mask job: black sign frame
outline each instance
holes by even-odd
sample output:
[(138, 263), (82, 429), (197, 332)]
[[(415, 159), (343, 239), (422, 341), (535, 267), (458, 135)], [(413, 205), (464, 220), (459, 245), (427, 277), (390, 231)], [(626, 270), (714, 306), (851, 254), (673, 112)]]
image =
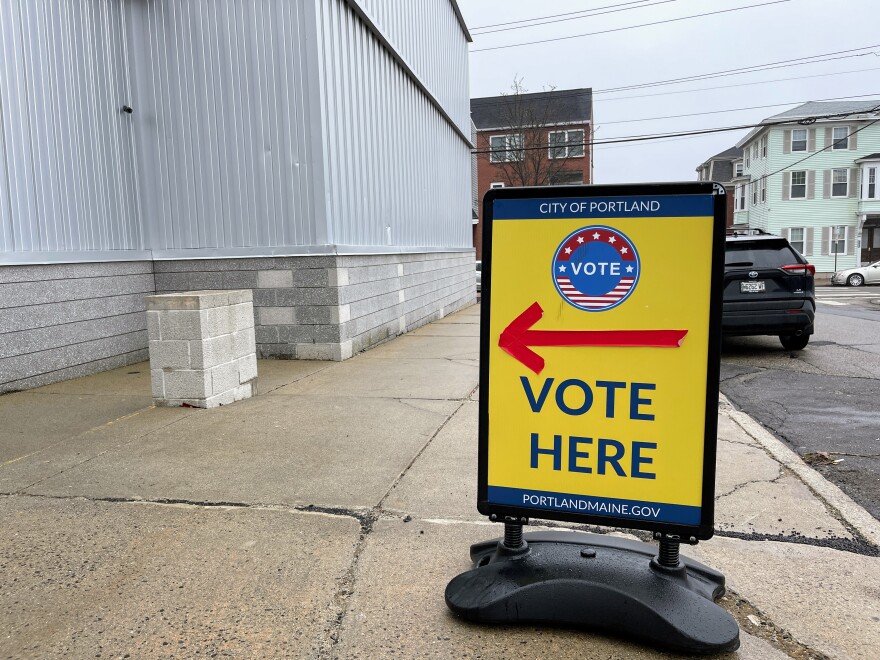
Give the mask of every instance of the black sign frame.
[[(720, 371), (722, 299), (723, 293), (725, 229), (728, 196), (722, 185), (712, 182), (638, 184), (502, 188), (489, 190), (483, 198), (481, 315), (479, 393), (478, 512), (499, 520), (532, 518), (564, 521), (592, 525), (644, 530), (677, 536), (685, 540), (708, 540), (714, 535), (714, 506), (717, 447), (717, 419)], [(494, 202), (498, 200), (648, 196), (659, 198), (671, 195), (714, 195), (712, 255), (709, 313), (709, 328), (700, 523), (692, 525), (505, 505), (488, 502), (489, 401), (489, 370), (492, 285), (492, 237)]]

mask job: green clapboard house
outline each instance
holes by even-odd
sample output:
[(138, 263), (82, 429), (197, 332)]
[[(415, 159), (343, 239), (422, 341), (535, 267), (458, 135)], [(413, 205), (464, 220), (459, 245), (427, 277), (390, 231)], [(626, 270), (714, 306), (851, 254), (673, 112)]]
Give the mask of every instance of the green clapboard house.
[(766, 119), (736, 145), (743, 149), (742, 159), (734, 162), (734, 226), (748, 226), (784, 236), (823, 274), (880, 260), (880, 120), (880, 100), (860, 101), (809, 102)]

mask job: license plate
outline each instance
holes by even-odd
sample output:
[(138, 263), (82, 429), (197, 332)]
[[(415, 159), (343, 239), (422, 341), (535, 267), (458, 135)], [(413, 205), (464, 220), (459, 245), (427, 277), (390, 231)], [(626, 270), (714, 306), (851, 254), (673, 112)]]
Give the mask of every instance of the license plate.
[(744, 281), (740, 283), (740, 287), (741, 293), (756, 293), (765, 291), (765, 281)]

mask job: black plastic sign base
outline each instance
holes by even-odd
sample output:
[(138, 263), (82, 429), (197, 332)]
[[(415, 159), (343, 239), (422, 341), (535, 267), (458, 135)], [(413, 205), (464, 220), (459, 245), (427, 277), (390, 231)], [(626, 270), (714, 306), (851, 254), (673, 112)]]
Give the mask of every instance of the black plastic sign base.
[(474, 622), (501, 624), (522, 623), (564, 625), (607, 632), (677, 652), (707, 654), (736, 650), (740, 646), (739, 629), (732, 616), (713, 601), (725, 593), (725, 580), (722, 574), (696, 561), (682, 557), (677, 568), (663, 567), (655, 560), (656, 546), (630, 540), (585, 533), (555, 531), (523, 534), (525, 544), (517, 550), (508, 549), (499, 539), (471, 546), (471, 557), (477, 567), (456, 577), (448, 584), (445, 595), (447, 605), (457, 615)]

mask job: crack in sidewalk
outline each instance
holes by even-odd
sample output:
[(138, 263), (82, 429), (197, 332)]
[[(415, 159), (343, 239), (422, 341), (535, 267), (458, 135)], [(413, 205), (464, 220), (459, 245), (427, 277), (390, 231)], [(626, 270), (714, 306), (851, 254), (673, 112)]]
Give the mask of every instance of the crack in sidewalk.
[[(351, 597), (354, 593), (357, 580), (360, 561), (368, 540), (376, 522), (385, 512), (383, 504), (427, 449), (465, 404), (469, 399), (460, 399), (455, 408), (437, 428), (397, 477), (379, 501), (361, 520), (361, 531), (348, 568), (343, 576), (339, 581), (339, 585), (333, 597), (336, 612), (336, 616), (327, 631), (327, 638), (321, 641), (320, 647), (315, 650), (315, 660), (334, 657), (333, 651), (340, 640), (340, 634), (346, 619), (351, 610)], [(412, 520), (410, 516), (405, 516), (404, 521)]]
[[(342, 575), (337, 578), (337, 588), (330, 598), (335, 613), (326, 620), (324, 634), (315, 637), (310, 657), (316, 660), (323, 660), (336, 657), (335, 653), (346, 618), (351, 613), (351, 599), (355, 592), (361, 558), (377, 521), (383, 518), (400, 518), (398, 513), (384, 510), (380, 504), (368, 509), (320, 506), (311, 504), (294, 506), (268, 503), (251, 503), (235, 501), (202, 501), (179, 498), (138, 498), (66, 496), (17, 493), (6, 496), (61, 500), (82, 500), (107, 503), (150, 504), (161, 506), (188, 506), (202, 508), (230, 508), (250, 510), (271, 510), (282, 512), (312, 513), (352, 518), (358, 521), (360, 529), (353, 551), (352, 560)], [(798, 640), (740, 594), (728, 588), (726, 594), (716, 602), (734, 617), (743, 631), (764, 641), (794, 660), (830, 660), (829, 656)], [(716, 531), (717, 536), (754, 542), (771, 541), (818, 546), (869, 556), (880, 556), (880, 549), (860, 539), (813, 539), (796, 535), (792, 536)], [(652, 539), (651, 533), (627, 528), (603, 528), (590, 525), (565, 526), (551, 521), (541, 521), (540, 526), (605, 534), (616, 532), (628, 534), (650, 543)], [(422, 453), (454, 415), (453, 412), (422, 449)], [(451, 523), (472, 524), (474, 521), (460, 520)], [(412, 463), (401, 474), (401, 479), (411, 467)], [(383, 499), (394, 490), (392, 486)]]
[(786, 468), (780, 464), (777, 464), (779, 471), (777, 475), (771, 479), (762, 478), (750, 480), (737, 484), (730, 490), (726, 492), (720, 493), (716, 491), (715, 497), (716, 503), (720, 500), (736, 493), (743, 488), (750, 485), (765, 483), (770, 484), (777, 484), (786, 474)]
[[(766, 453), (770, 458), (795, 476), (823, 506), (828, 514), (840, 523), (852, 536), (855, 540), (867, 548), (872, 548), (871, 552), (880, 552), (880, 548), (869, 541), (857, 527), (845, 517), (843, 513), (811, 484), (777, 458), (766, 444), (749, 431), (734, 417), (728, 417), (749, 437), (759, 443), (760, 449)], [(757, 420), (753, 420), (758, 424), (771, 436), (782, 443), (785, 448), (792, 444), (788, 437), (774, 428)], [(802, 456), (791, 450), (798, 458), (803, 466), (816, 472), (804, 461)], [(734, 407), (734, 411), (748, 415), (743, 411)], [(869, 554), (866, 556), (880, 556), (880, 555)], [(855, 551), (859, 554), (867, 553)]]

